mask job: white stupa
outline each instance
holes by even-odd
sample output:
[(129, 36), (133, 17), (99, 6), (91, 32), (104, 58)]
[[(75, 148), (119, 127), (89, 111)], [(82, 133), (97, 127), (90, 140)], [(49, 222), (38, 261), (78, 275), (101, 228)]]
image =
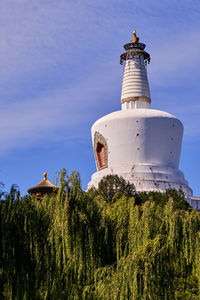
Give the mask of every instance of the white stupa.
[(100, 180), (105, 176), (109, 174), (117, 174), (135, 185), (137, 191), (164, 191), (169, 188), (181, 189), (188, 200), (192, 198), (192, 191), (182, 173), (179, 169), (179, 164), (183, 132), (183, 125), (176, 117), (164, 111), (156, 110), (150, 108), (151, 99), (147, 75), (147, 65), (150, 61), (150, 55), (144, 51), (146, 44), (140, 43), (134, 29), (132, 39), (129, 44), (124, 45), (125, 51), (120, 57), (120, 63), (124, 65), (124, 71), (121, 98), (122, 109), (107, 115), (96, 121), (92, 127), (92, 139), (97, 170), (92, 176), (91, 181), (88, 185), (88, 189), (93, 186), (97, 187)]

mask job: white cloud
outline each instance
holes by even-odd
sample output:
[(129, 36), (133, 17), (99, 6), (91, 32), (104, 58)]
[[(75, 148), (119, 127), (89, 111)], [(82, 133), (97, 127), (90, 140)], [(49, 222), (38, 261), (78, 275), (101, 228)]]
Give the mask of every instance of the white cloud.
[[(198, 72), (199, 64), (198, 49), (200, 45), (199, 32), (193, 24), (189, 13), (181, 24), (181, 18), (188, 8), (197, 19), (198, 12), (191, 3), (174, 1), (174, 6), (167, 1), (162, 4), (151, 1), (147, 5), (146, 1), (107, 1), (95, 2), (91, 0), (83, 1), (67, 1), (63, 0), (55, 1), (42, 1), (8, 0), (1, 0), (0, 5), (0, 96), (1, 100), (0, 111), (0, 127), (1, 153), (6, 150), (27, 145), (46, 139), (56, 138), (57, 129), (63, 128), (64, 136), (77, 136), (89, 119), (92, 120), (98, 109), (103, 112), (105, 106), (112, 108), (113, 102), (112, 96), (120, 89), (122, 76), (118, 63), (118, 57), (122, 51), (122, 45), (131, 34), (132, 26), (138, 26), (138, 34), (143, 36), (141, 42), (146, 42), (148, 51), (152, 53), (152, 62), (149, 68), (151, 85), (171, 84), (181, 76), (183, 82)], [(189, 28), (188, 32), (179, 32), (180, 26), (185, 27), (188, 20)], [(175, 17), (177, 22), (174, 32), (170, 31), (174, 25)], [(49, 78), (49, 74), (56, 72), (55, 77)], [(118, 97), (115, 101), (120, 104), (120, 92)], [(178, 14), (174, 7), (178, 9)], [(196, 124), (193, 119), (192, 124)]]
[[(75, 84), (69, 88), (63, 88), (59, 89), (40, 97), (25, 100), (25, 101), (9, 103), (1, 105), (0, 116), (1, 121), (0, 126), (1, 153), (13, 147), (24, 147), (36, 141), (47, 140), (52, 138), (52, 137), (56, 139), (57, 129), (62, 128), (63, 133), (61, 134), (62, 138), (68, 139), (76, 137), (82, 126), (87, 123), (91, 116), (98, 108), (102, 106), (101, 101), (104, 99), (108, 98), (115, 88), (118, 77), (117, 73), (113, 74), (113, 68), (103, 73), (104, 69), (99, 73), (92, 73), (80, 82)], [(83, 130), (78, 136), (84, 135)], [(120, 103), (120, 96), (118, 100)]]
[[(193, 29), (195, 30), (189, 32), (189, 35), (182, 32), (178, 35), (178, 33), (176, 36), (170, 35), (166, 38), (162, 38), (160, 41), (156, 40), (154, 41), (154, 45), (152, 49), (153, 54), (152, 57), (152, 63), (149, 69), (150, 69), (151, 81), (155, 84), (160, 84), (160, 83), (165, 85), (173, 83), (175, 79), (177, 80), (188, 77), (190, 79), (198, 72), (200, 65), (199, 55), (200, 39), (200, 30)], [(167, 82), (165, 81), (167, 77)]]

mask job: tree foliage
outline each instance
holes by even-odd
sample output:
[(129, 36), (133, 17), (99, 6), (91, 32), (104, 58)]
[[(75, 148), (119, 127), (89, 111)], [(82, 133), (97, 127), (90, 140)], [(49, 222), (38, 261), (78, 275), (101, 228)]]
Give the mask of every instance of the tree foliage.
[(108, 202), (112, 201), (115, 194), (117, 193), (118, 198), (119, 197), (123, 195), (130, 196), (134, 196), (135, 194), (135, 186), (129, 182), (128, 182), (122, 177), (117, 176), (119, 175), (108, 175), (104, 177), (103, 177), (99, 183), (98, 186), (98, 194), (99, 194), (103, 197), (106, 202)]
[(42, 201), (38, 201), (32, 196), (21, 198), (15, 185), (8, 195), (3, 195), (0, 205), (0, 299), (35, 299), (39, 300), (52, 299), (97, 299), (101, 300), (116, 299), (199, 299), (200, 269), (200, 218), (199, 213), (189, 207), (185, 201), (181, 192), (169, 190), (165, 193), (142, 193), (133, 197), (120, 190), (120, 195), (108, 198), (99, 190), (82, 191), (78, 172), (73, 172), (69, 177), (64, 170), (61, 174), (61, 187), (57, 195), (45, 196)]

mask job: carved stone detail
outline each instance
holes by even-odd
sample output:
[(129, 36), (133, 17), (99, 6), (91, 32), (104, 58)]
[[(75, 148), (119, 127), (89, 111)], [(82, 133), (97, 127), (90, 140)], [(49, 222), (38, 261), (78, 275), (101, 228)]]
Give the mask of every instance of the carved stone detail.
[(104, 168), (108, 167), (108, 147), (106, 139), (103, 136), (103, 135), (98, 132), (95, 132), (94, 139), (94, 153), (97, 166), (98, 170), (104, 169)]

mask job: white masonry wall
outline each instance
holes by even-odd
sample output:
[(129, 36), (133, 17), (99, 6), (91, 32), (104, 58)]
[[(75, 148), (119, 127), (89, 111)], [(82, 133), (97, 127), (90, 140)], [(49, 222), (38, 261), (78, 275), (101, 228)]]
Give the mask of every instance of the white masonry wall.
[(182, 189), (188, 197), (193, 194), (187, 183), (182, 172), (178, 170), (181, 147), (183, 130), (182, 123), (172, 115), (162, 111), (147, 109), (134, 109), (132, 110), (125, 110), (114, 112), (96, 121), (92, 128), (92, 138), (94, 142), (95, 131), (99, 133), (106, 139), (108, 146), (108, 168), (98, 171), (92, 175), (92, 179), (88, 186), (89, 189), (92, 185), (97, 186), (102, 177), (108, 174), (116, 174), (135, 184), (137, 191), (163, 191), (170, 188)]

